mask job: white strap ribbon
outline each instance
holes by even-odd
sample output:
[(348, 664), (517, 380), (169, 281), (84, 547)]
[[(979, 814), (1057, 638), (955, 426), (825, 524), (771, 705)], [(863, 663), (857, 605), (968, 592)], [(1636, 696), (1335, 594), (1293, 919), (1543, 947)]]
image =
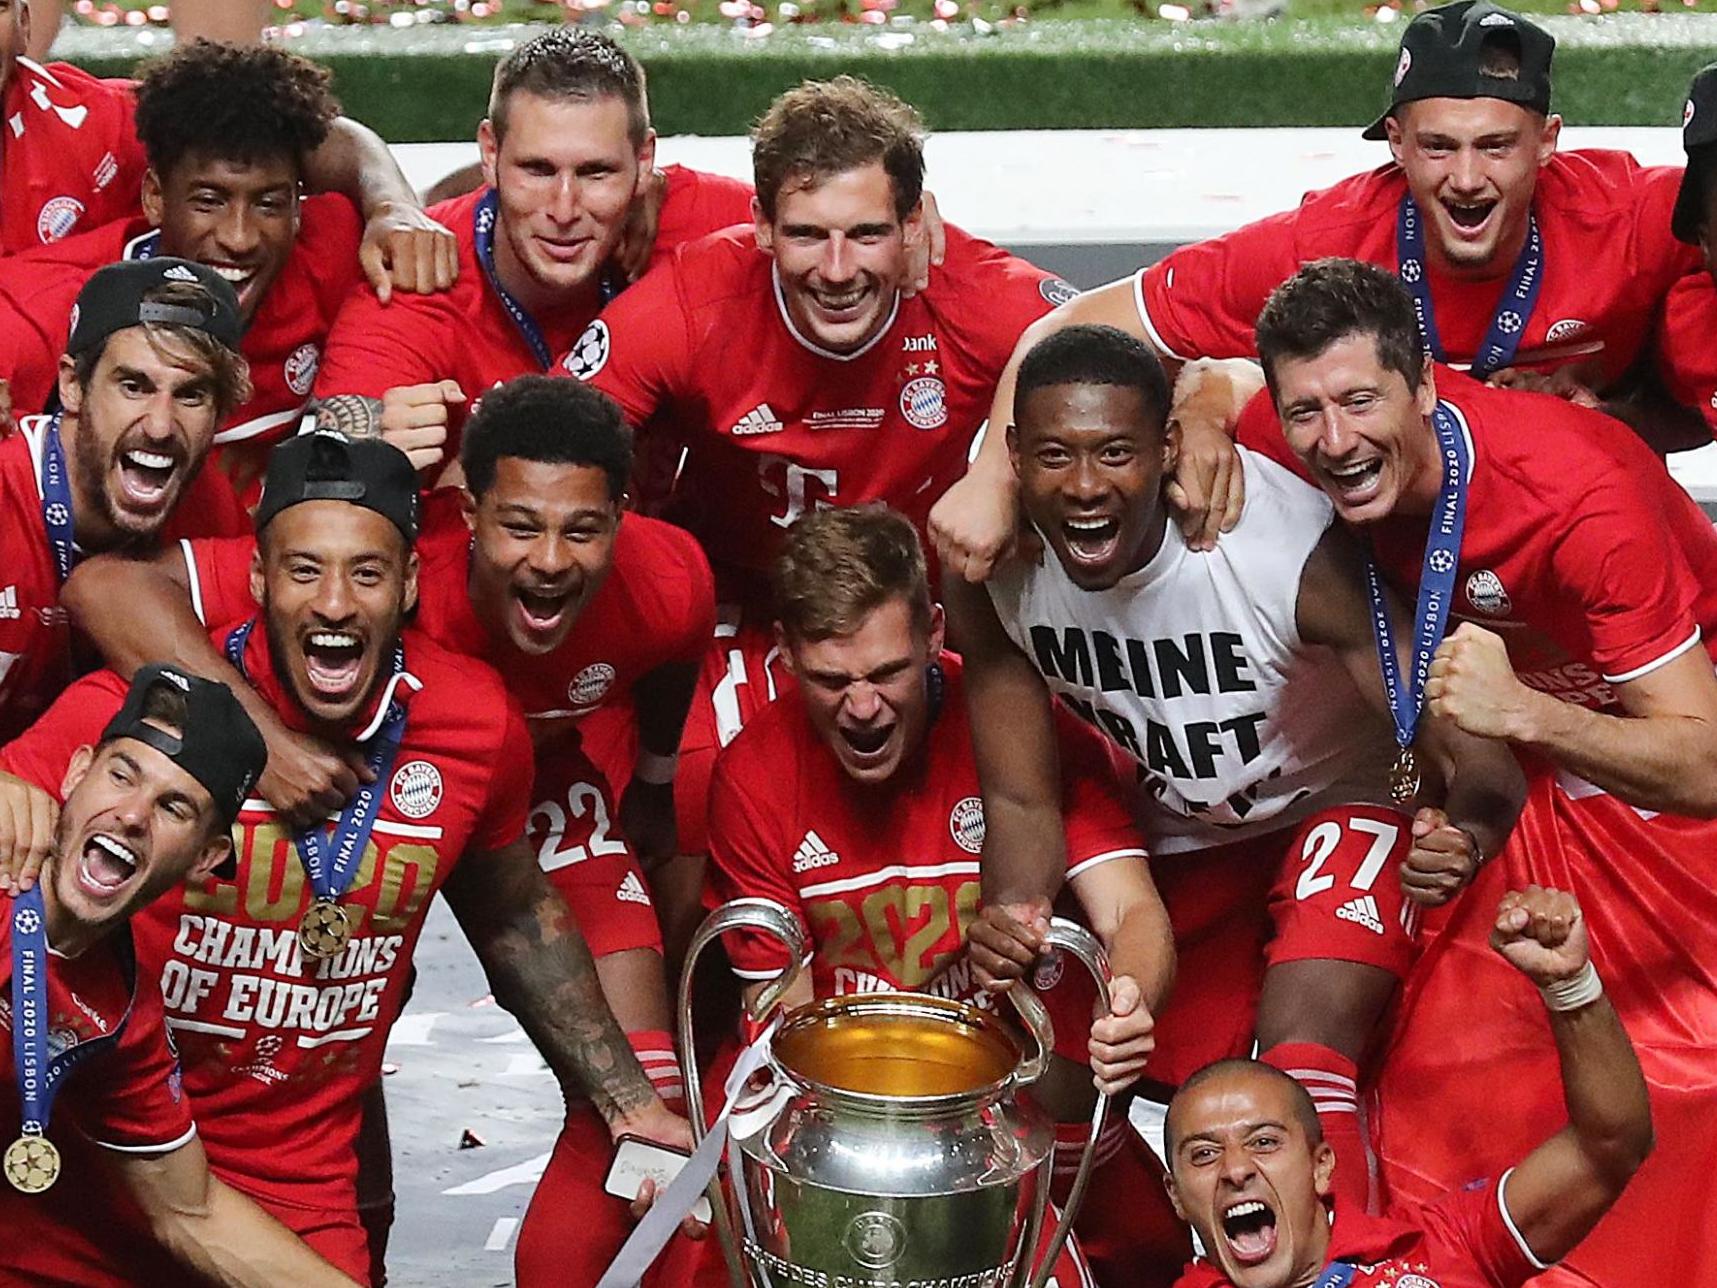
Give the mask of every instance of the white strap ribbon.
[(637, 1225), (599, 1281), (595, 1288), (638, 1288), (641, 1279), (714, 1179), (729, 1132), (729, 1119), (734, 1110), (738, 1092), (767, 1059), (774, 1034), (779, 1025), (779, 1016), (743, 1051), (725, 1083), (723, 1108), (693, 1154)]

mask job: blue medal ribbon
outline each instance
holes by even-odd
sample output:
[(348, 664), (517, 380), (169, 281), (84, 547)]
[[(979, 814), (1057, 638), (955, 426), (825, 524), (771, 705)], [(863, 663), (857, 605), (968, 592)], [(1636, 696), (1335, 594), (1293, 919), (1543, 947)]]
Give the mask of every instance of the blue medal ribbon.
[(1411, 676), (1404, 687), (1381, 577), (1373, 553), (1366, 551), (1366, 580), (1382, 676), (1393, 719), (1397, 744), (1404, 749), (1413, 743), (1431, 660), (1445, 633), (1453, 601), (1464, 524), (1469, 461), (1467, 442), (1454, 415), (1447, 405), (1439, 401), (1432, 415), (1444, 476), (1427, 538), (1416, 607)]
[(59, 581), (63, 586), (77, 560), (75, 547), (72, 502), (68, 471), (59, 432), (60, 415), (56, 412), (48, 422), (43, 435), (42, 466), (42, 514)]
[(1356, 1268), (1352, 1263), (1337, 1261), (1327, 1267), (1313, 1288), (1347, 1288), (1355, 1276)]
[[(475, 206), (473, 229), (476, 256), (490, 285), (533, 354), (541, 370), (547, 371), (553, 366), (555, 356), (550, 350), (541, 329), (525, 308), (501, 283), (495, 266), (494, 255), (495, 228), (499, 217), (497, 192), (491, 188)], [(600, 286), (600, 300), (604, 305), (617, 295), (620, 289), (604, 268)]]
[(50, 1055), (48, 999), (49, 961), (44, 904), (39, 884), (13, 898), (11, 910), (11, 965), (12, 1037), (15, 1073), (21, 1100), (22, 1136), (45, 1136), (54, 1101), (68, 1074), (78, 1065), (117, 1042), (129, 1020), (136, 986), (135, 960), (129, 932), (121, 934), (121, 971), (127, 994), (126, 1010), (111, 1032), (76, 1044), (55, 1055)]
[(161, 233), (157, 230), (135, 240), (127, 249), (127, 259), (135, 261), (153, 259), (159, 252)]
[[(1543, 243), (1536, 217), (1531, 215), (1526, 240), (1513, 267), (1510, 279), (1469, 371), (1475, 379), (1483, 380), (1512, 364), (1528, 319), (1533, 313), (1543, 277)], [(1429, 267), (1425, 249), (1424, 218), (1409, 193), (1403, 195), (1399, 204), (1397, 235), (1398, 274), (1410, 291), (1425, 348), (1436, 362), (1447, 362), (1435, 322), (1429, 286)]]
[[(401, 742), (406, 721), (406, 705), (394, 699), (381, 726), (369, 742), (365, 760), (373, 780), (361, 784), (336, 821), (332, 836), (325, 835), (318, 824), (293, 834), (294, 843), (318, 901), (335, 902), (350, 887), (379, 811), (379, 803)], [(225, 642), (226, 657), (244, 674), (244, 649), (254, 622), (254, 618), (231, 631)], [(405, 671), (403, 647), (395, 646), (394, 674)]]

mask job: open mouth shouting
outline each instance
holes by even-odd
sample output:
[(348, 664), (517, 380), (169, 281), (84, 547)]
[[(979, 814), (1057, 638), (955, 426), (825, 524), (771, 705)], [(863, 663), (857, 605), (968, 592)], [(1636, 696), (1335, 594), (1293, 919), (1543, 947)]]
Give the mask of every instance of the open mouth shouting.
[(1086, 516), (1065, 518), (1060, 526), (1069, 555), (1079, 563), (1095, 567), (1109, 563), (1117, 553), (1121, 530), (1119, 518), (1112, 516)]
[(860, 769), (872, 769), (886, 764), (890, 757), (898, 721), (891, 721), (885, 724), (860, 726), (839, 725), (838, 730), (846, 759), (851, 766)]
[(121, 448), (116, 457), (114, 469), (114, 498), (120, 511), (140, 516), (152, 516), (163, 513), (171, 504), (184, 471), (185, 459), (175, 444), (166, 444), (146, 440), (135, 445)]
[(353, 631), (318, 629), (308, 632), (302, 642), (306, 681), (314, 697), (325, 703), (346, 704), (361, 695), (365, 668), (365, 651), (362, 638)]
[(1341, 504), (1349, 508), (1361, 506), (1375, 497), (1379, 489), (1383, 464), (1382, 458), (1374, 457), (1369, 459), (1339, 464), (1322, 463), (1321, 472), (1333, 487)]
[(1252, 1267), (1269, 1260), (1277, 1249), (1277, 1218), (1273, 1209), (1264, 1201), (1256, 1199), (1244, 1199), (1231, 1202), (1222, 1213), (1221, 1232), (1230, 1257), (1241, 1266)]
[(511, 598), (518, 633), (522, 642), (546, 648), (555, 645), (575, 620), (581, 601), (578, 586), (570, 585), (563, 588), (515, 586), (511, 587)]
[(76, 872), (78, 884), (84, 893), (95, 899), (110, 900), (120, 894), (136, 875), (142, 861), (138, 851), (103, 831), (91, 834), (77, 857)]

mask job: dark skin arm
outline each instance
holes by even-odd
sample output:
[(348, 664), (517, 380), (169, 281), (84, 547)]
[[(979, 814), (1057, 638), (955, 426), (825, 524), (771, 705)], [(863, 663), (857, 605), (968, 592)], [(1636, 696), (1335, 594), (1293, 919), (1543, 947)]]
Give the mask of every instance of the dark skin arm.
[[(1442, 807), (1421, 806), (1414, 819), (1414, 848), (1404, 864), (1402, 880), (1409, 897), (1428, 905), (1446, 902), (1473, 877), (1482, 858), (1498, 852), (1517, 819), (1525, 797), (1525, 778), (1506, 744), (1465, 734), (1451, 722), (1432, 716), (1427, 706), (1418, 723), (1415, 748), (1443, 790)], [(1353, 536), (1333, 523), (1304, 566), (1296, 612), (1302, 638), (1335, 649), (1373, 712), (1386, 723), (1391, 717), (1378, 663), (1362, 557)], [(1411, 670), (1411, 630), (1400, 605), (1391, 596), (1389, 604), (1403, 679)]]
[[(1557, 1047), (1568, 1125), (1526, 1157), (1509, 1176), (1503, 1200), (1523, 1238), (1541, 1262), (1555, 1262), (1572, 1250), (1616, 1201), (1653, 1146), (1653, 1132), (1648, 1091), (1635, 1053), (1610, 1001), (1602, 996), (1579, 1009), (1547, 1013)], [(1503, 896), (1490, 938), (1493, 948), (1539, 987), (1577, 977), (1590, 958), (1583, 916), (1572, 894), (1531, 886)]]
[(655, 1092), (603, 997), (596, 966), (568, 908), (540, 871), (528, 846), (521, 840), (493, 851), (470, 855), (456, 867), (441, 890), (483, 966), (496, 1000), (520, 1022), (568, 1096), (587, 1096), (616, 1137), (629, 1132), (690, 1150), (690, 1125), (666, 1109)]
[(228, 684), (264, 736), (269, 761), (257, 788), (293, 828), (305, 826), (342, 807), (356, 790), (363, 766), (356, 754), (342, 755), (316, 739), (290, 731), (215, 646), (193, 608), (182, 550), (172, 545), (140, 560), (105, 554), (81, 562), (63, 588), (61, 601), (77, 628), (89, 637), (110, 667), (126, 678), (147, 662), (175, 661), (194, 673)]
[[(702, 916), (703, 856), (679, 854), (673, 781), (661, 784), (646, 782), (635, 773), (619, 803), (619, 824), (634, 847), (648, 881), (661, 923), (668, 962), (676, 964)], [(632, 690), (639, 747), (642, 752), (663, 757), (677, 754), (697, 680), (697, 663), (667, 662), (639, 678)]]

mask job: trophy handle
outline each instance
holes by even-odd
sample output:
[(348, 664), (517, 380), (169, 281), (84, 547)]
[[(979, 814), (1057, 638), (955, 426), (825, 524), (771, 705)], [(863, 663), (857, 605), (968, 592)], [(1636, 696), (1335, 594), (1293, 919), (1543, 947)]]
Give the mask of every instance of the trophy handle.
[[(1030, 1288), (1044, 1288), (1069, 1235), (1089, 1182), (1099, 1138), (1106, 1117), (1110, 1099), (1107, 1093), (1098, 1092), (1092, 1114), (1090, 1135), (1082, 1153), (1072, 1187), (1044, 1256), (1030, 1280)], [(1064, 950), (1077, 958), (1093, 978), (1103, 1015), (1109, 1014), (1111, 1007), (1110, 988), (1113, 972), (1102, 944), (1084, 927), (1063, 918), (1052, 918), (1046, 945)], [(1042, 1013), (1042, 1004), (1032, 995), (1031, 1002)], [(1024, 990), (1016, 988), (1009, 990), (1009, 997)], [(1045, 1047), (1043, 1057), (1047, 1064), (1049, 1052)]]

